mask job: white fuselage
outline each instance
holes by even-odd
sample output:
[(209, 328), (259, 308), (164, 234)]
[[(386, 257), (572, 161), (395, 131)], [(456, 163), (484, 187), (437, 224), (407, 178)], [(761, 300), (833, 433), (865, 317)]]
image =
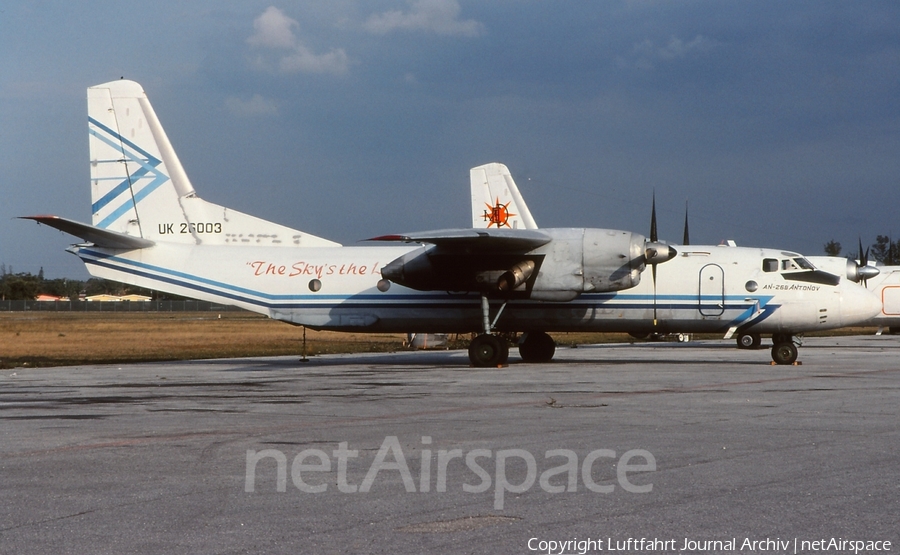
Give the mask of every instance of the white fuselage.
[[(377, 247), (271, 247), (170, 244), (160, 241), (153, 247), (129, 251), (114, 251), (78, 245), (70, 250), (82, 258), (93, 275), (164, 292), (233, 305), (291, 323), (321, 329), (384, 332), (475, 332), (482, 327), (481, 297), (478, 293), (425, 292), (409, 289), (382, 279), (380, 268), (420, 245)], [(554, 331), (713, 332), (796, 333), (855, 325), (874, 317), (883, 308), (877, 297), (859, 285), (842, 278), (836, 285), (805, 281), (801, 271), (764, 271), (763, 261), (786, 263), (801, 255), (768, 249), (706, 246), (677, 246), (678, 256), (657, 266), (656, 292), (649, 268), (643, 272), (638, 286), (612, 293), (583, 293), (571, 301), (550, 302), (522, 299), (510, 300), (496, 323), (497, 331)], [(502, 299), (491, 299), (492, 316), (501, 307)]]
[[(878, 274), (865, 280), (865, 287), (873, 293), (880, 301), (880, 310), (873, 318), (858, 325), (875, 326), (882, 328), (900, 328), (900, 266), (876, 266), (879, 272)], [(837, 272), (848, 262), (845, 258), (817, 256), (809, 258), (815, 265), (828, 271)]]
[(864, 323), (864, 325), (873, 325), (882, 328), (894, 328), (894, 333), (900, 326), (900, 266), (883, 266), (878, 268), (881, 272), (876, 276), (867, 280), (866, 286), (881, 302), (881, 311), (872, 319)]

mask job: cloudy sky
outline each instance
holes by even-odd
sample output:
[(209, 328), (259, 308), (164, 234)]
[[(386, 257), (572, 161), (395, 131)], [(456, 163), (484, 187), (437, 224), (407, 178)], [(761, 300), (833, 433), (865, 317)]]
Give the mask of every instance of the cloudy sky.
[(507, 164), (541, 227), (606, 227), (648, 233), (651, 195), (656, 194), (661, 238), (680, 242), (685, 206), (689, 202), (692, 242), (780, 247), (817, 255), (831, 238), (853, 251), (858, 237), (871, 244), (877, 234), (900, 235), (897, 213), (900, 179), (900, 2), (643, 0), (592, 2), (425, 0), (240, 1), (11, 1), (0, 4), (0, 263), (16, 272), (45, 270), (47, 277), (88, 277), (79, 260), (63, 251), (70, 238), (15, 216), (51, 213), (90, 222), (85, 88), (124, 76), (142, 84), (199, 194), (208, 200), (347, 244), (375, 235), (468, 225), (468, 168), (495, 160)]

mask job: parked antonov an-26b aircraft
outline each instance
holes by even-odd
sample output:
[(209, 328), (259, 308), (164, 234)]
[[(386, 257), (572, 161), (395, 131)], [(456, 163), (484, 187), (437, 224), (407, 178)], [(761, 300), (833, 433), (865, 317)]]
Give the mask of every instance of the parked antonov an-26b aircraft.
[(399, 245), (348, 247), (202, 200), (195, 192), (139, 83), (120, 80), (88, 88), (92, 225), (54, 216), (28, 217), (83, 239), (68, 250), (82, 259), (92, 275), (169, 293), (239, 306), (283, 321), (316, 329), (377, 332), (480, 332), (469, 347), (470, 361), (477, 366), (494, 366), (507, 360), (509, 335), (519, 333), (519, 351), (524, 361), (547, 361), (556, 348), (547, 331), (714, 332), (770, 332), (784, 338), (772, 348), (775, 362), (790, 363), (798, 356), (791, 334), (847, 326), (872, 318), (881, 308), (878, 298), (859, 285), (816, 269), (798, 254), (762, 249), (690, 248), (681, 253), (664, 244), (627, 231), (600, 229), (456, 229), (376, 237)]

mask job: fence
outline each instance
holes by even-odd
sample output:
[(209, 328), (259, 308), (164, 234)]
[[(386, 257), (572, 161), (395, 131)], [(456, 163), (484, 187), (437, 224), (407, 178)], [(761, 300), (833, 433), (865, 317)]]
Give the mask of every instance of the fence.
[(24, 311), (93, 312), (203, 312), (210, 311), (221, 312), (244, 311), (238, 307), (203, 301), (189, 300), (153, 301), (51, 301), (1, 300), (0, 305), (0, 312)]

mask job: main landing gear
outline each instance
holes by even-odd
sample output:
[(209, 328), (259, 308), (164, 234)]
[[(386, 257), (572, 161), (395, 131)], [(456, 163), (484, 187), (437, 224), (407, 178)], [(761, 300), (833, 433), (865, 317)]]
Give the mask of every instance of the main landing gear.
[(538, 331), (536, 332), (527, 332), (519, 339), (519, 353), (524, 362), (538, 362), (536, 363), (548, 362), (552, 359), (555, 353), (555, 342), (547, 333)]
[(499, 336), (488, 333), (484, 333), (477, 336), (472, 340), (468, 349), (469, 358), (472, 365), (476, 367), (493, 367), (500, 366), (506, 363), (509, 355), (509, 345), (507, 341)]
[[(496, 367), (506, 364), (509, 354), (509, 343), (507, 339), (492, 332), (499, 318), (506, 306), (505, 301), (491, 322), (490, 315), (490, 307), (487, 297), (482, 295), (482, 318), (483, 332), (474, 338), (469, 345), (468, 352), (471, 365), (477, 367)], [(555, 354), (555, 342), (547, 333), (539, 331), (531, 331), (522, 335), (518, 342), (519, 353), (524, 362), (549, 362)]]
[[(471, 341), (468, 351), (471, 364), (476, 367), (494, 367), (506, 364), (509, 354), (509, 343), (506, 338), (493, 334), (480, 334)], [(555, 342), (547, 333), (539, 331), (525, 332), (519, 339), (518, 344), (519, 353), (523, 361), (527, 363), (540, 363), (549, 362), (554, 356), (556, 347)]]
[(489, 301), (486, 295), (482, 294), (481, 298), (482, 320), (483, 333), (475, 337), (469, 345), (468, 353), (471, 364), (476, 367), (496, 367), (506, 363), (509, 355), (509, 343), (504, 339), (491, 333), (506, 306), (506, 302), (503, 303), (492, 322), (490, 318), (490, 308)]

